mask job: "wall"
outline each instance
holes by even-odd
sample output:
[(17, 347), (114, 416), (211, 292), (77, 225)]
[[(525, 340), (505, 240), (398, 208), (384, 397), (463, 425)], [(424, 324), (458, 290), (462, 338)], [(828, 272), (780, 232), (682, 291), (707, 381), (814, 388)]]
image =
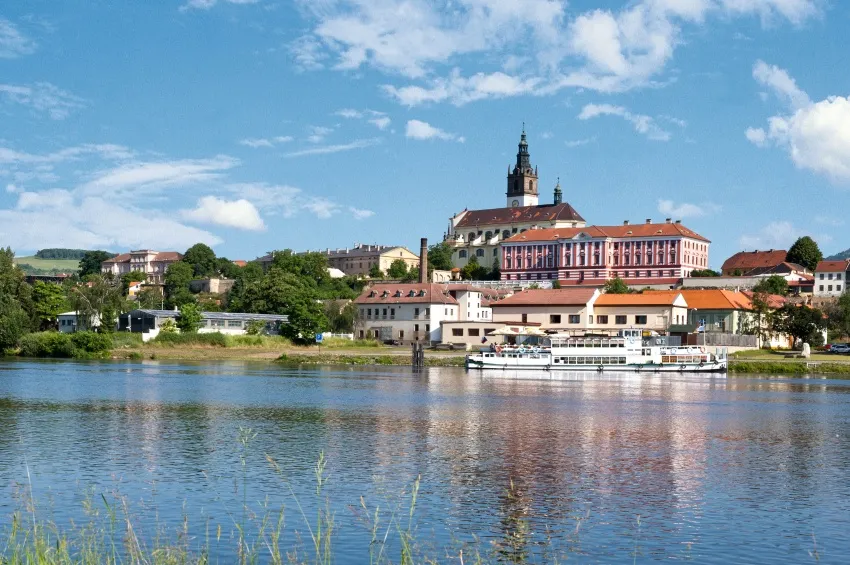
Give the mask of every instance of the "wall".
[(814, 289), (813, 296), (824, 297), (839, 297), (847, 290), (846, 285), (846, 273), (839, 272), (837, 273), (815, 273)]
[[(686, 324), (688, 313), (685, 307), (659, 306), (594, 306), (594, 322), (588, 327), (602, 329), (640, 328), (666, 332), (671, 324)], [(647, 324), (639, 324), (635, 321), (635, 317), (640, 315), (647, 316)], [(626, 315), (626, 324), (616, 324), (616, 315)], [(600, 324), (596, 321), (603, 315), (608, 315), (608, 325)]]
[[(466, 322), (447, 322), (442, 325), (442, 343), (461, 344), (467, 349), (473, 349), (491, 344), (499, 344), (504, 343), (504, 336), (487, 336), (486, 334), (505, 327), (505, 324), (494, 322), (486, 322), (482, 323), (478, 322), (464, 321)], [(487, 342), (482, 344), (481, 337), (487, 337)], [(474, 334), (476, 329), (479, 335), (470, 335), (470, 328)], [(459, 331), (463, 334), (460, 336), (455, 335), (455, 331)]]
[[(492, 307), (494, 322), (522, 322), (522, 314), (527, 314), (526, 323), (540, 323), (541, 329), (558, 328), (574, 328), (579, 329), (587, 327), (589, 314), (585, 305), (565, 306), (547, 305), (535, 306), (531, 305), (523, 306), (496, 306)], [(568, 315), (580, 314), (580, 324), (570, 324)], [(561, 322), (555, 322), (550, 321), (550, 315), (561, 315)]]

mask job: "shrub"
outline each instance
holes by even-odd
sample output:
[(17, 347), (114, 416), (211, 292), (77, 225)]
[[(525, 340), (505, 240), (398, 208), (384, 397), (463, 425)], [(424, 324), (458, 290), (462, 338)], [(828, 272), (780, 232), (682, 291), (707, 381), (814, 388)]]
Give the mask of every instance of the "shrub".
[(85, 331), (71, 334), (71, 341), (75, 349), (77, 354), (84, 352), (88, 354), (93, 354), (98, 355), (107, 353), (112, 349), (113, 343), (111, 335)]
[(227, 347), (227, 336), (219, 332), (211, 333), (161, 333), (149, 343), (157, 345), (167, 346), (194, 345), (200, 345), (216, 347)]
[(266, 323), (262, 320), (249, 320), (246, 324), (245, 328), (248, 335), (253, 336), (260, 335), (265, 333), (266, 327)]
[(20, 355), (28, 357), (50, 357), (69, 358), (73, 357), (74, 349), (70, 334), (55, 332), (39, 332), (24, 335), (20, 341)]
[(165, 320), (159, 325), (160, 335), (165, 334), (173, 334), (177, 333), (177, 326), (174, 320), (169, 318)]

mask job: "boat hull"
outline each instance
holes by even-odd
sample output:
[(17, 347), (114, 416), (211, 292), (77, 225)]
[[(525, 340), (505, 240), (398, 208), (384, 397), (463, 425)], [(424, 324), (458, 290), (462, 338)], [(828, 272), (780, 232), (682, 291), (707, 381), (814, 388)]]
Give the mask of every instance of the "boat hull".
[(467, 369), (492, 370), (527, 370), (591, 372), (599, 373), (614, 372), (657, 373), (663, 372), (680, 373), (727, 373), (727, 361), (719, 361), (696, 364), (666, 364), (642, 363), (607, 365), (573, 365), (553, 364), (547, 359), (486, 358), (470, 354), (466, 359), (466, 365)]

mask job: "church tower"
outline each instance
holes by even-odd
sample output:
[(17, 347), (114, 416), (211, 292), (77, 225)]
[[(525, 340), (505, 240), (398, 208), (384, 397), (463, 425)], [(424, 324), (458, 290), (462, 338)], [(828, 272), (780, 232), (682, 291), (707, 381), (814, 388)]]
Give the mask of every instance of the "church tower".
[(507, 178), (507, 207), (515, 207), (538, 206), (538, 178), (536, 169), (531, 166), (524, 123), (517, 155), (516, 164), (512, 171), (509, 170)]

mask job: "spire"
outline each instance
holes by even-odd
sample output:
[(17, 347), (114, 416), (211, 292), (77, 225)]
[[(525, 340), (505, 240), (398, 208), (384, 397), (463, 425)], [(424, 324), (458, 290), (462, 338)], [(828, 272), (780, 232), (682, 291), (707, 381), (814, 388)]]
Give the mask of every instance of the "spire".
[(518, 149), (516, 167), (520, 172), (525, 171), (531, 168), (530, 159), (530, 155), (528, 151), (528, 145), (526, 137), (525, 125), (523, 121), (521, 139), (518, 145)]
[(562, 203), (562, 191), (560, 185), (560, 178), (558, 177), (556, 186), (554, 190), (554, 205), (558, 205)]

